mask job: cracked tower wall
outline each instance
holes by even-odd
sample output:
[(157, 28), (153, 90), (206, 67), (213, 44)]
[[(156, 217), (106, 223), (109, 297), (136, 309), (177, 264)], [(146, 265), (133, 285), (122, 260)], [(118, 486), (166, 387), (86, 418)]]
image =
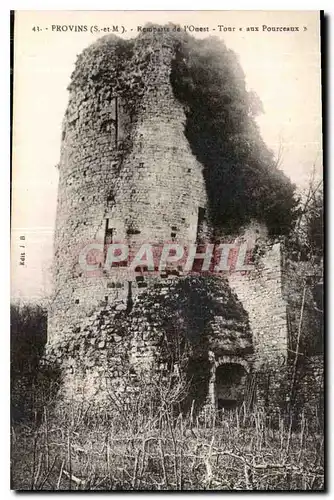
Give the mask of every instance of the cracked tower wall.
[[(63, 136), (59, 169), (59, 187), (55, 242), (54, 283), (54, 298), (49, 317), (49, 340), (76, 324), (102, 302), (126, 296), (126, 283), (135, 276), (124, 276), (121, 269), (115, 280), (123, 284), (121, 289), (114, 288), (115, 275), (104, 273), (99, 277), (87, 277), (78, 264), (80, 250), (89, 242), (105, 242), (106, 227), (113, 232), (113, 240), (134, 244), (138, 242), (164, 242), (173, 240), (194, 242), (196, 238), (198, 209), (206, 206), (206, 195), (201, 166), (192, 154), (184, 133), (185, 113), (183, 107), (175, 98), (169, 81), (173, 49), (158, 39), (154, 44), (135, 46), (136, 58), (128, 58), (123, 69), (117, 68), (120, 63), (116, 46), (102, 40), (86, 50), (78, 63), (72, 79), (70, 99), (63, 126)], [(96, 65), (96, 73), (106, 58), (108, 66), (103, 66), (106, 75), (96, 83), (91, 65)]]
[(229, 284), (240, 300), (248, 314), (253, 339), (254, 351), (254, 369), (274, 369), (286, 364), (288, 352), (288, 338), (287, 305), (283, 297), (281, 249), (280, 242), (273, 245), (266, 245), (261, 256), (255, 264), (253, 269), (243, 276), (238, 273), (232, 273), (229, 277)]
[[(140, 293), (145, 291), (136, 288), (136, 275), (125, 268), (109, 271), (103, 268), (105, 253), (99, 252), (100, 265), (95, 274), (87, 275), (79, 265), (80, 251), (90, 243), (107, 244), (113, 242), (127, 243), (134, 246), (147, 242), (162, 243), (174, 241), (187, 244), (196, 242), (199, 228), (199, 212), (206, 213), (201, 226), (207, 239), (206, 226), (210, 226), (206, 184), (202, 165), (196, 158), (185, 135), (188, 108), (176, 97), (170, 80), (176, 48), (173, 37), (140, 37), (127, 43), (114, 37), (104, 37), (84, 51), (79, 57), (71, 80), (69, 104), (64, 118), (59, 173), (59, 188), (55, 240), (54, 283), (54, 298), (49, 312), (48, 343), (57, 345), (67, 358), (69, 387), (73, 380), (85, 379), (78, 367), (85, 368), (85, 358), (90, 359), (87, 368), (88, 385), (99, 387), (101, 383), (91, 382), (97, 375), (96, 366), (115, 374), (114, 379), (122, 380), (127, 351), (134, 353), (129, 357), (154, 360), (157, 338), (141, 338), (132, 323), (125, 320), (115, 334), (112, 323), (113, 315), (124, 315), (129, 294), (129, 282), (133, 283), (132, 292), (135, 296), (135, 311), (140, 311)], [(212, 341), (216, 365), (232, 362), (242, 364), (242, 358), (249, 358), (249, 372), (253, 364), (253, 344), (255, 349), (255, 366), (261, 367), (266, 362), (280, 364), (287, 351), (287, 336), (285, 306), (281, 291), (281, 265), (278, 246), (271, 246), (267, 241), (268, 245), (256, 268), (247, 275), (230, 274), (229, 284), (247, 313), (253, 338), (240, 348), (237, 341), (225, 355), (223, 349), (233, 329), (227, 326), (223, 315), (218, 315), (214, 325), (216, 339)], [(76, 359), (77, 375), (72, 376), (72, 359)], [(251, 237), (247, 232), (241, 237), (237, 237), (235, 241)], [(110, 322), (100, 319), (106, 314), (110, 315)], [(241, 333), (247, 330), (248, 326), (242, 326)], [(107, 364), (114, 359), (115, 367)], [(226, 279), (222, 284), (222, 289), (226, 288)]]

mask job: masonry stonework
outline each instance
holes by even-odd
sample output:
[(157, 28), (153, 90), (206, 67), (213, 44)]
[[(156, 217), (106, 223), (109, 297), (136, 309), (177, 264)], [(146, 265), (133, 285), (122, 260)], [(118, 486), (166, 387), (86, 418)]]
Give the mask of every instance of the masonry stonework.
[[(55, 240), (54, 293), (49, 313), (47, 358), (61, 367), (63, 374), (63, 393), (66, 398), (85, 397), (103, 404), (113, 391), (131, 391), (129, 382), (143, 370), (149, 373), (175, 369), (181, 362), (168, 349), (179, 335), (188, 357), (194, 397), (201, 395), (202, 403), (218, 406), (229, 400), (238, 402), (243, 399), (247, 380), (252, 373), (269, 366), (279, 369), (287, 364), (288, 334), (285, 301), (282, 294), (281, 244), (270, 241), (263, 226), (253, 224), (229, 239), (238, 244), (245, 241), (261, 242), (262, 250), (251, 271), (244, 273), (231, 272), (228, 276), (198, 279), (184, 276), (145, 278), (140, 270), (130, 271), (126, 268), (106, 269), (104, 251), (96, 274), (84, 273), (79, 262), (80, 251), (90, 244), (125, 243), (134, 247), (146, 242), (158, 244), (173, 242), (190, 245), (199, 241), (210, 241), (212, 227), (202, 166), (193, 154), (185, 135), (186, 107), (175, 97), (170, 79), (172, 63), (177, 48), (172, 38), (152, 37), (140, 36), (132, 42), (122, 42), (112, 36), (103, 38), (84, 51), (79, 57), (71, 80), (69, 102), (63, 124)], [(204, 377), (194, 378), (202, 369)]]
[[(72, 90), (63, 128), (63, 137), (59, 173), (59, 189), (55, 244), (55, 297), (50, 317), (49, 336), (60, 333), (80, 316), (88, 313), (102, 301), (120, 296), (126, 285), (124, 278), (117, 279), (122, 283), (121, 289), (114, 288), (113, 277), (103, 276), (102, 280), (86, 278), (79, 268), (78, 257), (80, 250), (93, 241), (104, 242), (106, 226), (112, 230), (114, 240), (133, 244), (137, 242), (196, 241), (198, 209), (206, 206), (206, 197), (201, 165), (196, 160), (184, 135), (185, 112), (182, 106), (174, 97), (169, 80), (173, 49), (156, 41), (154, 48), (146, 54), (145, 75), (140, 77), (134, 74), (134, 84), (145, 86), (145, 93), (140, 88), (135, 91), (137, 100), (135, 112), (126, 102), (131, 100), (126, 87), (121, 94), (113, 89), (118, 83), (116, 74), (111, 70), (103, 87), (90, 85), (89, 78), (82, 88)], [(115, 132), (122, 117), (127, 126), (120, 135)], [(97, 57), (96, 50), (86, 56)], [(103, 124), (108, 121), (110, 128)]]
[(236, 293), (248, 313), (253, 336), (255, 355), (255, 368), (285, 366), (287, 359), (288, 339), (286, 303), (283, 298), (282, 285), (281, 244), (277, 243), (266, 248), (264, 254), (251, 271), (245, 276), (241, 276), (236, 273), (231, 274), (229, 281), (232, 288)]

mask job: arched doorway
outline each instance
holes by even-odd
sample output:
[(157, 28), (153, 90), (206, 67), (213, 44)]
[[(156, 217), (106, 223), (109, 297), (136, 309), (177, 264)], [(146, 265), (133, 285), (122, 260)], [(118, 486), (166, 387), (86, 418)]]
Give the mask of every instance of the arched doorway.
[(247, 372), (243, 366), (237, 363), (225, 363), (220, 365), (216, 368), (215, 381), (215, 389), (216, 405), (218, 409), (229, 409), (237, 407), (242, 403), (244, 399), (247, 376)]

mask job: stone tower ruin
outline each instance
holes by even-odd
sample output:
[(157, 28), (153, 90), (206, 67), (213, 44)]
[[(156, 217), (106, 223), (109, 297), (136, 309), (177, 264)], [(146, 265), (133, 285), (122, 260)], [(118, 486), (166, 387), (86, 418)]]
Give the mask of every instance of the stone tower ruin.
[[(105, 266), (106, 252), (94, 264), (92, 273), (83, 272), (79, 257), (88, 245), (107, 245), (114, 242), (122, 242), (134, 247), (146, 242), (161, 244), (168, 242), (190, 243), (209, 242), (214, 230), (202, 165), (194, 154), (185, 134), (188, 107), (176, 97), (170, 78), (179, 40), (172, 36), (151, 33), (127, 42), (112, 36), (102, 38), (83, 52), (78, 58), (69, 88), (70, 96), (63, 124), (59, 176), (58, 200), (55, 239), (54, 293), (49, 313), (47, 354), (63, 368), (65, 393), (104, 401), (108, 385), (125, 391), (125, 380), (129, 373), (134, 375), (143, 367), (158, 370), (166, 366), (163, 347), (170, 344), (178, 331), (196, 333), (192, 353), (193, 372), (204, 371), (193, 394), (201, 394), (202, 400), (218, 406), (244, 397), (247, 377), (266, 363), (279, 368), (285, 364), (288, 345), (286, 306), (282, 292), (282, 272), (280, 244), (270, 242), (264, 225), (252, 223), (228, 238), (230, 242), (264, 241), (261, 254), (254, 269), (246, 274), (233, 273), (207, 278), (182, 275), (182, 268), (171, 274), (156, 274), (150, 279), (139, 268), (132, 271), (123, 267), (109, 269)], [(208, 296), (209, 306), (201, 309)], [(177, 362), (168, 369), (177, 370)], [(177, 309), (178, 317), (171, 318)]]

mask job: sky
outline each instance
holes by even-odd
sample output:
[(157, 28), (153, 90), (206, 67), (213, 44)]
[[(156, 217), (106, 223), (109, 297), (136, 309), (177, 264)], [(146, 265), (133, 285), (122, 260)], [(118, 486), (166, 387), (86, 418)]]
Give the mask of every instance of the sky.
[[(56, 210), (58, 175), (57, 166), (60, 155), (61, 126), (68, 99), (67, 88), (77, 55), (90, 44), (105, 33), (91, 33), (90, 27), (123, 26), (126, 32), (119, 36), (126, 38), (136, 36), (138, 27), (148, 22), (164, 24), (169, 22), (180, 25), (209, 28), (209, 32), (191, 33), (196, 37), (218, 36), (224, 40), (227, 46), (237, 53), (246, 78), (247, 88), (256, 92), (262, 101), (264, 112), (258, 119), (263, 139), (276, 154), (282, 149), (281, 167), (301, 192), (306, 189), (314, 164), (317, 178), (321, 178), (322, 162), (321, 123), (321, 95), (319, 13), (310, 11), (237, 11), (170, 11), (166, 12), (102, 11), (21, 11), (16, 13), (14, 39), (14, 93), (12, 191), (11, 294), (13, 299), (28, 300), (39, 300), (49, 295), (52, 289), (51, 276), (53, 236)], [(263, 25), (270, 27), (299, 27), (299, 31), (263, 31)], [(69, 25), (87, 25), (88, 32), (69, 32)], [(219, 32), (219, 25), (236, 30)], [(246, 32), (246, 27), (258, 27), (259, 31)]]

